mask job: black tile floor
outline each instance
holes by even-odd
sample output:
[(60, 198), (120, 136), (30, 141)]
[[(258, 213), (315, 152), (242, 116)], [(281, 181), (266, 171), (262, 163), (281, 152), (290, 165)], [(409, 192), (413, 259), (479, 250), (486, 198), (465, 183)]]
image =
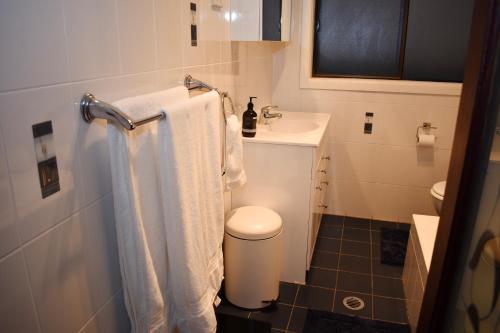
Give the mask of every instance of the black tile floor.
[[(374, 319), (400, 323), (406, 323), (407, 319), (402, 280), (403, 267), (382, 264), (380, 260), (380, 227), (409, 230), (409, 224), (380, 221), (338, 216), (325, 215), (321, 224), (314, 254), (305, 285), (281, 282), (280, 287), (280, 299), (277, 307), (271, 310), (255, 311), (246, 311), (233, 306), (224, 299), (218, 308), (217, 312), (264, 321), (271, 323), (273, 332), (301, 332), (307, 315), (307, 308), (334, 312)], [(355, 295), (364, 301), (366, 307), (357, 311), (347, 309), (343, 304), (343, 298)]]

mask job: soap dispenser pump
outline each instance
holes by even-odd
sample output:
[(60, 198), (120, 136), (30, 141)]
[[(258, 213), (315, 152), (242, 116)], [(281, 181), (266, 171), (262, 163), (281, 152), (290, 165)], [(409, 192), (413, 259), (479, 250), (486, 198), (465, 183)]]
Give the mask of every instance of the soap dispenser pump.
[(247, 109), (243, 114), (242, 135), (245, 137), (255, 137), (256, 133), (257, 118), (257, 114), (253, 109), (254, 105), (252, 102), (253, 98), (254, 99), (258, 97), (249, 97), (249, 102), (247, 105)]

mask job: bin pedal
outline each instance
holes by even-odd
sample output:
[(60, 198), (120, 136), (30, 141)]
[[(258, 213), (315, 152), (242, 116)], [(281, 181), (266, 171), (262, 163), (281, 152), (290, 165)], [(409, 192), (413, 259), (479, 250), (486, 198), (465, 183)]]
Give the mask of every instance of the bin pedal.
[(275, 300), (263, 300), (262, 303), (264, 303), (268, 304), (265, 309), (268, 310), (272, 310), (276, 309), (278, 301), (278, 299), (273, 299)]

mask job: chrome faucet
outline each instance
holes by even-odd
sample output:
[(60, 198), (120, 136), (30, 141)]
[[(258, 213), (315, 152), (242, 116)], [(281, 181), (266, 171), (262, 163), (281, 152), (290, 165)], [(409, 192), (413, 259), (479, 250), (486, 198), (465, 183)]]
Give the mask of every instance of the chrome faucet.
[(269, 112), (273, 111), (279, 107), (274, 105), (273, 105), (269, 105), (262, 108), (261, 107), (261, 111), (258, 123), (263, 124), (261, 123), (268, 124), (268, 119), (275, 118), (281, 119), (282, 118), (282, 114), (280, 113), (271, 113)]

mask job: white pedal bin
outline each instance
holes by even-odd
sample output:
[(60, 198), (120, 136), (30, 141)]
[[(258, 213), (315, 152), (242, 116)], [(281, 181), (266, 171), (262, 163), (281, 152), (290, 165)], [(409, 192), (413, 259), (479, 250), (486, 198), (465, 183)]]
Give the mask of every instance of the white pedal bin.
[(282, 250), (281, 238), (282, 228), (282, 219), (277, 213), (270, 209), (257, 206), (244, 206), (231, 211), (226, 220), (224, 243), (225, 289), (225, 294), (228, 301), (239, 307), (249, 309), (259, 309), (270, 305), (279, 298), (279, 282), (281, 270)]

